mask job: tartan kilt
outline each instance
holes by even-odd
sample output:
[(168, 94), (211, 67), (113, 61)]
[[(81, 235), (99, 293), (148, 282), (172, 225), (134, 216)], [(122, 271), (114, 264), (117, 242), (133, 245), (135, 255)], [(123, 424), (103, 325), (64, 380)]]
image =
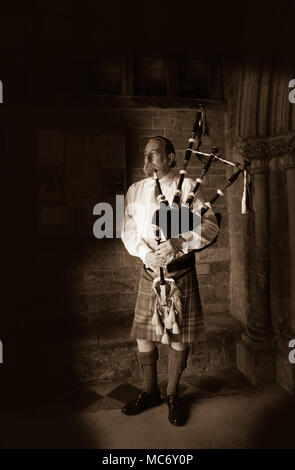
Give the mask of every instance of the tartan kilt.
[[(200, 299), (198, 281), (194, 265), (180, 277), (172, 276), (181, 293), (182, 309), (182, 317), (183, 321), (180, 334), (173, 334), (169, 330), (169, 337), (171, 341), (178, 342), (195, 343), (206, 340), (206, 333), (204, 319)], [(154, 311), (155, 295), (152, 289), (153, 277), (143, 268), (141, 275), (135, 309), (135, 313), (131, 332), (131, 336), (135, 338), (161, 342), (161, 336), (156, 335), (156, 328), (152, 323), (152, 319)]]

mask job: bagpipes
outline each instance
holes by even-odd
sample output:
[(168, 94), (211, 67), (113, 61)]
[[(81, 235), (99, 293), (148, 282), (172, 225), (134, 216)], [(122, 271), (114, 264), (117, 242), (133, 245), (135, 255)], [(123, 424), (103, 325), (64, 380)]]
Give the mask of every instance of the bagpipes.
[[(156, 240), (159, 245), (162, 231), (167, 239), (177, 237), (186, 231), (193, 230), (195, 226), (206, 213), (218, 199), (224, 195), (224, 191), (232, 185), (240, 175), (244, 173), (244, 185), (242, 201), (242, 213), (248, 213), (251, 203), (248, 167), (251, 163), (246, 159), (241, 167), (239, 163), (230, 162), (218, 155), (218, 147), (213, 147), (210, 154), (201, 152), (202, 136), (209, 135), (207, 123), (205, 108), (200, 106), (201, 110), (197, 112), (196, 118), (186, 151), (183, 164), (171, 207), (162, 192), (156, 169), (154, 169), (154, 180), (157, 187), (159, 208), (155, 212), (152, 219), (152, 224)], [(161, 343), (170, 344), (169, 329), (174, 334), (180, 334), (182, 323), (182, 311), (181, 294), (173, 278), (164, 276), (164, 269), (160, 266), (159, 275), (153, 282), (153, 288), (156, 298), (152, 322), (156, 329), (156, 334), (162, 336)], [(226, 181), (223, 187), (217, 190), (215, 195), (202, 206), (200, 213), (197, 217), (191, 209), (199, 188), (203, 183), (212, 163), (217, 160), (232, 166), (238, 168)], [(180, 204), (182, 193), (182, 187), (184, 179), (187, 174), (187, 167), (193, 154), (204, 164), (200, 177), (196, 178), (195, 184), (184, 203)], [(171, 220), (176, 209), (179, 215), (177, 227), (171, 228)], [(199, 251), (212, 245), (216, 241), (217, 237), (204, 247), (192, 251)], [(221, 214), (215, 214), (220, 227)], [(182, 224), (184, 217), (188, 223)], [(185, 230), (182, 229), (185, 224)]]

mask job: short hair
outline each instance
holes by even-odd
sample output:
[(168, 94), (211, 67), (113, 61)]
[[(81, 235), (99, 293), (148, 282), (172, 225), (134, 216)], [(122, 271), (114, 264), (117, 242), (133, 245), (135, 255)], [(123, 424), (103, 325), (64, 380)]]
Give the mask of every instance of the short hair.
[[(163, 136), (153, 136), (155, 137), (151, 137), (150, 140), (154, 140), (164, 142), (165, 144), (165, 151), (167, 155), (171, 153), (173, 153), (175, 156), (176, 154), (174, 146), (171, 141), (167, 138)], [(172, 168), (174, 168), (176, 165), (176, 160), (174, 159), (170, 166)]]

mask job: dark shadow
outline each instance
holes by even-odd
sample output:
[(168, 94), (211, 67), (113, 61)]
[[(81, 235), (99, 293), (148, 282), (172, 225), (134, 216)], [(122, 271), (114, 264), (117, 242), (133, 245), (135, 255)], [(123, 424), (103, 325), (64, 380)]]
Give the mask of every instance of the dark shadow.
[(128, 401), (132, 401), (136, 399), (140, 390), (141, 389), (137, 388), (130, 384), (121, 384), (116, 388), (112, 391), (112, 392), (108, 394), (109, 397), (114, 399), (123, 403), (127, 403)]
[[(36, 163), (36, 145), (39, 126), (38, 119), (43, 113), (35, 108), (18, 108), (18, 119), (9, 107), (5, 109), (6, 131), (6, 145), (4, 149), (4, 156), (11, 164), (7, 170), (6, 207), (7, 238), (2, 259), (2, 264), (5, 275), (1, 307), (0, 338), (3, 344), (4, 362), (1, 366), (0, 407), (0, 447), (10, 448), (43, 446), (47, 448), (68, 448), (79, 447), (90, 448), (98, 445), (99, 437), (93, 436), (90, 428), (77, 415), (77, 411), (82, 411), (99, 399), (81, 380), (75, 366), (75, 356), (71, 346), (71, 332), (74, 322), (72, 312), (74, 289), (66, 277), (66, 267), (80, 265), (83, 261), (82, 249), (83, 239), (70, 242), (63, 234), (44, 236), (39, 235), (38, 190)], [(23, 210), (16, 217), (15, 208), (22, 203)], [(13, 179), (15, 183), (14, 188), (9, 185)]]
[[(21, 295), (18, 299), (12, 296), (15, 285), (10, 286), (10, 296), (13, 300), (6, 308), (6, 315), (2, 320), (2, 339), (4, 346), (4, 363), (1, 370), (0, 411), (1, 416), (0, 435), (0, 448), (90, 448), (97, 447), (99, 439), (94, 436), (80, 413), (94, 405), (101, 397), (81, 381), (75, 370), (75, 357), (71, 348), (71, 323), (66, 313), (72, 311), (69, 304), (72, 294), (64, 275), (63, 267), (70, 252), (61, 250), (61, 241), (54, 239), (46, 256), (42, 256), (42, 247), (36, 241), (32, 248), (33, 260), (38, 259), (38, 266), (30, 260), (19, 264), (18, 279), (22, 281)], [(75, 263), (73, 251), (70, 264)]]
[(270, 407), (267, 407), (256, 417), (254, 425), (248, 441), (248, 448), (255, 449), (295, 449), (295, 436), (294, 432), (295, 414), (295, 396), (291, 396), (280, 400)]
[(197, 387), (207, 392), (213, 393), (217, 393), (223, 389), (226, 383), (227, 382), (223, 379), (219, 377), (209, 376), (210, 375), (205, 375), (201, 377), (194, 383), (198, 386)]

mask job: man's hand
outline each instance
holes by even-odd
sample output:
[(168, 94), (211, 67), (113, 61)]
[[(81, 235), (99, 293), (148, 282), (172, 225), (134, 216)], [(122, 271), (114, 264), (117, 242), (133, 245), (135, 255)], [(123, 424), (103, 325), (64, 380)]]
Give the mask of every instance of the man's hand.
[(173, 260), (175, 255), (181, 250), (183, 244), (183, 240), (180, 238), (172, 238), (168, 240), (159, 244), (154, 254), (156, 258), (158, 258), (165, 259), (165, 263), (167, 264)]
[(175, 255), (182, 249), (183, 243), (183, 238), (173, 238), (159, 244), (156, 248), (154, 253), (148, 252), (145, 259), (145, 264), (153, 269), (157, 269), (162, 266), (163, 268), (173, 260)]
[(165, 267), (167, 263), (166, 262), (166, 257), (162, 256), (155, 256), (155, 253), (149, 252), (148, 252), (145, 258), (145, 264), (149, 267), (156, 271), (157, 269), (158, 271), (159, 267)]

